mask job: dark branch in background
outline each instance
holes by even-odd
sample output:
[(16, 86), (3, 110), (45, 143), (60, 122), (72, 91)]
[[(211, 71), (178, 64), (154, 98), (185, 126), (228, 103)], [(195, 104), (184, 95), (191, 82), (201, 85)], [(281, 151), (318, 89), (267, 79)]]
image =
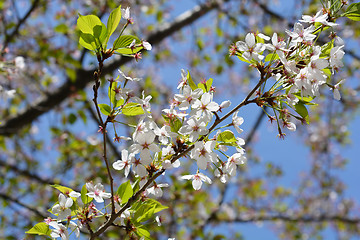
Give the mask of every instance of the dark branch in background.
[(39, 216), (40, 217), (44, 218), (44, 219), (48, 217), (49, 216), (45, 213), (47, 212), (42, 212), (34, 207), (21, 202), (18, 199), (11, 196), (9, 196), (3, 193), (0, 193), (0, 198), (4, 199), (7, 202), (11, 202), (15, 203), (20, 206), (27, 209), (32, 212)]
[(18, 166), (8, 163), (3, 160), (0, 160), (0, 166), (5, 168), (9, 168), (12, 171), (18, 174), (28, 178), (32, 180), (34, 180), (40, 183), (47, 185), (53, 185), (57, 183), (51, 179), (46, 179), (41, 177), (34, 173), (32, 173), (27, 170), (20, 169)]
[[(91, 82), (93, 78), (93, 73), (96, 69), (87, 70), (78, 69), (76, 72), (76, 80), (74, 81), (68, 78), (64, 84), (58, 88), (55, 92), (49, 93), (44, 97), (35, 100), (33, 104), (16, 115), (4, 120), (4, 124), (0, 128), (0, 135), (8, 136), (17, 132), (23, 127), (31, 123), (41, 115), (51, 110), (77, 91), (85, 88), (87, 84)], [(196, 6), (192, 9), (185, 12), (179, 16), (171, 23), (165, 23), (156, 31), (144, 39), (148, 40), (153, 46), (158, 44), (167, 37), (178, 31), (184, 27), (189, 25), (215, 8), (219, 7), (219, 2), (213, 2)], [(133, 59), (128, 57), (123, 57), (118, 60), (114, 61), (109, 64), (104, 66), (103, 73), (105, 75), (112, 72)]]
[(20, 27), (22, 26), (30, 16), (33, 11), (37, 8), (40, 1), (41, 0), (35, 0), (32, 4), (32, 5), (28, 11), (23, 18), (21, 18), (15, 27), (15, 28), (9, 35), (7, 34), (5, 35), (5, 39), (3, 44), (3, 48), (2, 49), (1, 54), (3, 54), (5, 49), (6, 49), (8, 45), (14, 38), (19, 32)]

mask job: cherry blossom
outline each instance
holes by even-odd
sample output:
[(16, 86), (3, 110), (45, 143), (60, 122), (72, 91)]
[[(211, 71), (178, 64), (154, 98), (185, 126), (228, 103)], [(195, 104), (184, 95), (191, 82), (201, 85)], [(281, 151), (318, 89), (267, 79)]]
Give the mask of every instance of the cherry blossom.
[(71, 209), (68, 209), (73, 205), (73, 201), (72, 198), (67, 198), (64, 194), (60, 193), (58, 199), (59, 203), (55, 205), (52, 207), (52, 211), (54, 214), (58, 214), (58, 220), (62, 220), (67, 218), (67, 217), (71, 215)]
[(130, 153), (130, 155), (126, 149), (124, 149), (123, 151), (122, 149), (121, 156), (122, 156), (121, 160), (119, 160), (113, 163), (113, 168), (117, 170), (120, 170), (125, 169), (125, 173), (124, 171), (125, 177), (127, 177), (130, 171), (131, 163), (132, 159), (134, 158), (134, 154)]
[(193, 180), (192, 183), (192, 187), (193, 185), (194, 190), (199, 190), (201, 187), (203, 182), (210, 184), (212, 183), (211, 179), (207, 176), (203, 174), (198, 172), (199, 173), (197, 173), (193, 175), (185, 175), (181, 177), (180, 178), (180, 179)]
[(97, 183), (94, 187), (93, 183), (89, 182), (90, 183), (86, 183), (86, 187), (88, 191), (88, 192), (86, 195), (90, 197), (95, 199), (96, 202), (100, 203), (104, 202), (104, 199), (107, 199), (111, 197), (111, 194), (105, 192), (104, 187), (101, 183)]
[(236, 42), (236, 46), (239, 50), (243, 52), (242, 57), (250, 61), (253, 59), (256, 61), (260, 61), (265, 58), (264, 57), (264, 56), (260, 54), (265, 50), (265, 45), (261, 43), (256, 43), (255, 35), (252, 33), (248, 33), (245, 38), (245, 42), (241, 41)]

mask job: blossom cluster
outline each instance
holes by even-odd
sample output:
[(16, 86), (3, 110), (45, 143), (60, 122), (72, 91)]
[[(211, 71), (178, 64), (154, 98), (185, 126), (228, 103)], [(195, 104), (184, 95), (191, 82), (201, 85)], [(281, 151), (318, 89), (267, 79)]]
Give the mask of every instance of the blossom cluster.
[[(287, 39), (280, 38), (276, 32), (270, 37), (260, 33), (248, 33), (245, 38), (245, 41), (237, 41), (230, 49), (230, 55), (236, 55), (242, 60), (252, 64), (259, 70), (265, 70), (269, 73), (268, 77), (272, 77), (276, 79), (276, 83), (265, 93), (262, 96), (268, 99), (257, 104), (261, 106), (266, 104), (275, 110), (279, 111), (284, 126), (291, 130), (296, 130), (296, 125), (290, 121), (291, 114), (283, 108), (285, 104), (296, 111), (296, 105), (302, 102), (309, 102), (319, 95), (320, 86), (325, 84), (329, 86), (333, 93), (335, 99), (340, 100), (339, 85), (344, 81), (342, 80), (333, 85), (330, 80), (330, 76), (343, 67), (342, 59), (345, 53), (343, 40), (337, 36), (333, 29), (338, 24), (328, 21), (329, 15), (321, 10), (314, 16), (303, 15), (301, 20), (295, 24), (292, 31), (286, 30), (288, 37)], [(322, 30), (327, 28), (331, 28), (330, 41), (321, 45), (316, 45), (318, 39), (318, 35)], [(257, 93), (261, 97), (261, 92)]]
[[(198, 171), (205, 170), (210, 166), (215, 169), (215, 175), (219, 177), (222, 182), (226, 182), (230, 176), (234, 176), (236, 172), (236, 165), (243, 164), (246, 160), (245, 151), (241, 146), (245, 144), (244, 140), (240, 138), (236, 138), (233, 132), (229, 130), (222, 132), (220, 130), (210, 138), (210, 133), (209, 128), (215, 116), (223, 109), (230, 106), (230, 101), (225, 101), (219, 105), (213, 100), (214, 88), (209, 81), (201, 83), (197, 86), (192, 82), (191, 77), (182, 70), (182, 79), (178, 87), (179, 93), (175, 94), (172, 102), (169, 108), (163, 110), (165, 123), (161, 128), (156, 124), (151, 115), (151, 96), (145, 96), (144, 93), (142, 98), (120, 95), (118, 101), (121, 98), (138, 103), (141, 106), (144, 113), (133, 134), (131, 140), (133, 142), (128, 149), (122, 150), (122, 159), (112, 164), (115, 170), (123, 170), (126, 178), (129, 174), (131, 169), (136, 176), (142, 179), (139, 186), (142, 186), (147, 181), (149, 169), (152, 167), (156, 169), (176, 167), (180, 166), (180, 159), (177, 159), (172, 162), (170, 159), (190, 147), (193, 147), (189, 154), (190, 158), (195, 161), (198, 169), (194, 175), (184, 175), (182, 179), (192, 179), (193, 187), (196, 190), (200, 189), (203, 182), (212, 183), (211, 179)], [(232, 121), (227, 127), (234, 127), (239, 134), (243, 131), (239, 127), (243, 122), (243, 118), (237, 116), (239, 112), (235, 112), (233, 116)], [(236, 153), (228, 157), (227, 161), (221, 161), (216, 151), (219, 151), (226, 155), (227, 146), (233, 146), (237, 149)], [(146, 191), (158, 197), (162, 195), (161, 187), (166, 187), (166, 184), (156, 184)], [(128, 78), (120, 71), (119, 71), (122, 76)]]

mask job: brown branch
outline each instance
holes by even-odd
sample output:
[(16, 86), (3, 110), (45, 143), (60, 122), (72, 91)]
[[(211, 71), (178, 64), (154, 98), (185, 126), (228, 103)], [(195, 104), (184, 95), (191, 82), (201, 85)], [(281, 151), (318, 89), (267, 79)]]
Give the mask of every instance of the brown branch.
[[(93, 72), (97, 69), (86, 70), (78, 69), (76, 71), (76, 80), (74, 81), (68, 78), (65, 83), (56, 90), (56, 91), (49, 93), (45, 96), (35, 100), (33, 104), (17, 114), (4, 120), (2, 125), (0, 128), (0, 135), (8, 136), (17, 132), (25, 126), (31, 123), (43, 114), (49, 111), (61, 103), (73, 94), (78, 91), (85, 88), (87, 84), (92, 81)], [(215, 1), (214, 2), (196, 6), (192, 9), (185, 12), (177, 17), (173, 22), (164, 24), (158, 29), (145, 38), (153, 45), (157, 45), (166, 38), (197, 20), (215, 8), (219, 7), (219, 3)], [(112, 72), (121, 66), (133, 60), (133, 58), (123, 57), (118, 60), (112, 62), (104, 66), (103, 73), (105, 75)]]
[(27, 170), (21, 169), (17, 166), (6, 162), (2, 160), (0, 160), (0, 165), (1, 167), (8, 168), (18, 174), (29, 178), (43, 184), (48, 185), (53, 185), (57, 183), (51, 179), (46, 179), (41, 177), (34, 173), (32, 173)]
[(7, 201), (9, 201), (15, 203), (20, 206), (27, 209), (32, 212), (39, 216), (40, 217), (44, 218), (44, 219), (48, 217), (46, 213), (39, 210), (32, 206), (30, 206), (26, 204), (21, 202), (17, 199), (11, 196), (9, 196), (5, 194), (0, 192), (0, 197)]
[(23, 18), (21, 18), (15, 27), (15, 28), (9, 35), (5, 35), (5, 39), (3, 44), (3, 48), (2, 49), (1, 54), (3, 54), (5, 49), (6, 49), (8, 45), (18, 33), (20, 28), (30, 16), (33, 11), (37, 8), (40, 1), (41, 0), (35, 0), (32, 4), (30, 8)]

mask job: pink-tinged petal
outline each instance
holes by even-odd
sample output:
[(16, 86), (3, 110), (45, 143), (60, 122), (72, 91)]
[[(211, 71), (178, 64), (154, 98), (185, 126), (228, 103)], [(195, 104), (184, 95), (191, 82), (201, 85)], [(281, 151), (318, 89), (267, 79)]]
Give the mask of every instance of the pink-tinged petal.
[(104, 202), (103, 198), (98, 195), (93, 194), (93, 196), (92, 196), (95, 200), (96, 202), (100, 203)]
[(195, 190), (199, 190), (200, 189), (202, 185), (202, 181), (198, 178), (196, 178), (192, 181), (192, 185)]

